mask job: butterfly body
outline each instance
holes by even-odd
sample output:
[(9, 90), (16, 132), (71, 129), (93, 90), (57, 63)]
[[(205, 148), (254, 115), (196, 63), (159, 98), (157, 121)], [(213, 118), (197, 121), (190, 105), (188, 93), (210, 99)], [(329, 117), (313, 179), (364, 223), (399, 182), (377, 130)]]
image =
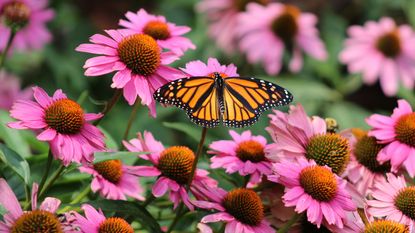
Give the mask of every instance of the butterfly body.
[(216, 72), (209, 76), (191, 77), (184, 79), (179, 79), (169, 83), (159, 88), (154, 94), (154, 98), (159, 102), (166, 104), (174, 105), (185, 110), (192, 122), (204, 127), (216, 127), (222, 121), (225, 126), (230, 127), (243, 127), (251, 125), (257, 121), (262, 112), (274, 106), (286, 105), (292, 101), (293, 97), (287, 90), (277, 85), (263, 80), (250, 77), (228, 77), (224, 74)]

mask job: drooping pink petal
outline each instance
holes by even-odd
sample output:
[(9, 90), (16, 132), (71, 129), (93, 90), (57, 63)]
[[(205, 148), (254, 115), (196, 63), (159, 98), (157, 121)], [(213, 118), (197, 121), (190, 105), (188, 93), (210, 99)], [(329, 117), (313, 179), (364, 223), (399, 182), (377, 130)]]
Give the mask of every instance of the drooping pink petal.
[(201, 222), (204, 223), (215, 222), (222, 221), (226, 221), (226, 222), (234, 220), (234, 217), (229, 214), (225, 212), (219, 212), (219, 213), (208, 215), (202, 218)]
[(167, 191), (168, 187), (168, 179), (163, 177), (160, 177), (153, 186), (152, 192), (155, 197), (159, 197), (164, 195)]
[(11, 217), (14, 221), (15, 220), (20, 217), (23, 213), (22, 209), (15, 195), (8, 184), (7, 183), (5, 179), (0, 178), (0, 190), (2, 190), (2, 195), (0, 195), (0, 204), (8, 211), (7, 215)]
[(58, 209), (60, 205), (61, 201), (59, 199), (55, 198), (47, 197), (42, 203), (39, 209), (47, 211), (53, 213), (55, 213)]

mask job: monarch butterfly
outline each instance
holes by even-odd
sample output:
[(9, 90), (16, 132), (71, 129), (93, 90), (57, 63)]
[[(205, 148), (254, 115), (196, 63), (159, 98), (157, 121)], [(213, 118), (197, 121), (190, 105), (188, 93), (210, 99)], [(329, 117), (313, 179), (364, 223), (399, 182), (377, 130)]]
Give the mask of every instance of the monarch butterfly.
[(216, 72), (209, 76), (199, 76), (179, 79), (166, 84), (158, 89), (153, 95), (156, 100), (161, 103), (173, 105), (185, 110), (190, 120), (198, 125), (209, 128), (219, 126), (221, 119), (226, 127), (243, 127), (251, 125), (257, 121), (262, 112), (272, 107), (286, 105), (292, 101), (293, 97), (289, 91), (277, 85), (267, 81), (250, 77), (227, 77)]

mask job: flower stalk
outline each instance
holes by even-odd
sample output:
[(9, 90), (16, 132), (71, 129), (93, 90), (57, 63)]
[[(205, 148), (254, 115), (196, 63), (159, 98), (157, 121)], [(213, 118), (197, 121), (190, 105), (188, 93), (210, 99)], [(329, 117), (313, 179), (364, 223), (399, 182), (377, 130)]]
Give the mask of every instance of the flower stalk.
[(39, 197), (43, 197), (46, 192), (50, 189), (57, 179), (61, 176), (64, 171), (66, 167), (62, 164), (61, 163), (59, 167), (51, 177), (48, 182), (47, 182), (42, 190), (39, 190)]
[[(123, 135), (123, 140), (127, 140), (129, 133), (135, 118), (136, 118), (137, 114), (137, 111), (140, 105), (140, 101), (138, 100), (136, 100), (136, 101), (131, 112), (127, 125), (127, 126)], [(122, 143), (121, 146), (122, 149), (124, 147)]]
[(104, 116), (94, 122), (93, 125), (97, 126), (108, 113), (114, 106), (118, 101), (120, 97), (122, 94), (122, 90), (120, 89), (116, 89), (116, 90), (111, 98), (107, 103), (104, 108), (102, 112), (103, 115)]
[(11, 29), (11, 33), (6, 45), (6, 46), (2, 53), (0, 57), (0, 70), (2, 70), (4, 66), (7, 55), (10, 49), (12, 43), (14, 39), (17, 32), (17, 30), (13, 28)]
[(39, 189), (38, 189), (40, 193), (42, 191), (45, 183), (48, 177), (52, 163), (53, 159), (53, 155), (51, 149), (49, 149), (48, 155), (47, 162), (45, 170), (45, 172), (40, 183), (39, 184)]
[(198, 146), (194, 161), (192, 167), (191, 172), (189, 177), (190, 177), (187, 184), (187, 191), (189, 191), (190, 187), (191, 184), (194, 176), (197, 165), (201, 152), (202, 151), (206, 136), (207, 130), (207, 128), (205, 127), (203, 127), (200, 140)]

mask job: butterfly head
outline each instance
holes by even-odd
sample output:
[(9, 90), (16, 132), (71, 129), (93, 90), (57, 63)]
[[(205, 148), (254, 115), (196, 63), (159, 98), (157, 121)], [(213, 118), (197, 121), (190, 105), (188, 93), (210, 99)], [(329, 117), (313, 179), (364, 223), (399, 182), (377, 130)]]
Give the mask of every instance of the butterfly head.
[(223, 78), (227, 77), (226, 74), (224, 74), (217, 72), (215, 72), (211, 74), (211, 77), (213, 77), (215, 81), (215, 82), (220, 88), (223, 84)]
[[(221, 73), (217, 72), (214, 72), (213, 75), (214, 78), (217, 79), (222, 79), (223, 78)], [(223, 76), (225, 76), (224, 74)]]

